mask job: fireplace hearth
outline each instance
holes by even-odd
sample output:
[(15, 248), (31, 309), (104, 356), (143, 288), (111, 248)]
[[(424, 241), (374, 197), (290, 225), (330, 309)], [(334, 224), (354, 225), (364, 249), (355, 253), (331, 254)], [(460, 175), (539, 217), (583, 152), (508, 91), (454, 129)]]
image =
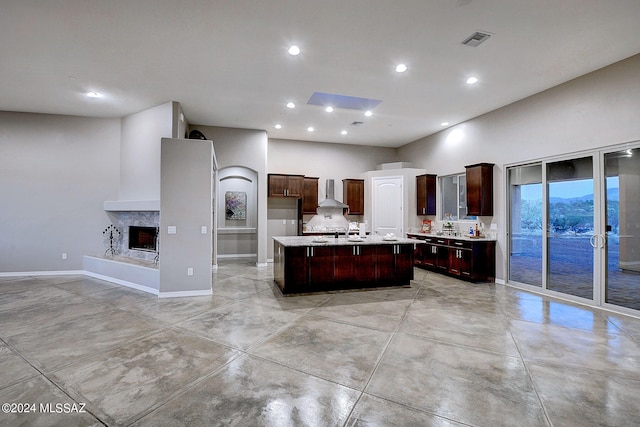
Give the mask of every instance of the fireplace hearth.
[(159, 229), (156, 227), (134, 226), (129, 226), (129, 249), (150, 252), (156, 252), (157, 246), (157, 237)]

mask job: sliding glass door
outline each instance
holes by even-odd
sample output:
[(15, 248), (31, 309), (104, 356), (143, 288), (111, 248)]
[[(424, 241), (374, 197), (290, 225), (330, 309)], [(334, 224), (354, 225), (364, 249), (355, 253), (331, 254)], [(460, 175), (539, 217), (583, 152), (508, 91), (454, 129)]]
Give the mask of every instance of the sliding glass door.
[(606, 189), (605, 196), (606, 238), (605, 303), (632, 309), (640, 310), (640, 148), (618, 151), (604, 154), (605, 181)]
[(509, 229), (508, 281), (512, 283), (540, 288), (551, 293), (559, 293), (581, 300), (587, 300), (596, 305), (608, 304), (640, 311), (640, 144), (621, 150), (602, 150), (578, 157), (553, 160), (508, 168)]
[(543, 205), (542, 168), (541, 163), (510, 168), (508, 174), (510, 207), (510, 233), (509, 280), (539, 287), (543, 287)]
[(584, 157), (580, 158), (547, 163), (546, 167), (547, 195), (546, 199), (547, 213), (547, 283), (550, 290), (593, 300), (594, 276), (595, 234), (594, 223), (594, 199), (595, 193), (593, 173), (594, 157)]

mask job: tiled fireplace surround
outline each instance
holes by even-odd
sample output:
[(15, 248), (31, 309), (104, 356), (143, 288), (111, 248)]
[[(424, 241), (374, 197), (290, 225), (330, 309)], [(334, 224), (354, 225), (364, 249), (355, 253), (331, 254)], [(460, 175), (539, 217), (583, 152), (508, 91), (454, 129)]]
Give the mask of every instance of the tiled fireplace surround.
[(128, 248), (129, 234), (129, 226), (160, 227), (160, 219), (158, 211), (121, 211), (119, 212), (113, 212), (111, 216), (115, 216), (114, 223), (122, 233), (121, 237), (118, 239), (116, 249), (118, 255), (131, 258), (149, 261), (153, 261), (157, 254), (153, 252), (136, 250)]

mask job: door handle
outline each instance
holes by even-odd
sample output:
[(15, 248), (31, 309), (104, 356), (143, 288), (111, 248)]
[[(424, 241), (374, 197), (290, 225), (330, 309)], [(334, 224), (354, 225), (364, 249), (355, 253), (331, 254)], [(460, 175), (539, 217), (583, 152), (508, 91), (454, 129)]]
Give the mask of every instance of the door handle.
[(591, 246), (594, 248), (598, 247), (597, 246), (596, 239), (599, 237), (596, 235), (592, 235), (589, 241)]
[(604, 248), (606, 247), (606, 241), (607, 243), (606, 236), (607, 235), (601, 234), (599, 237), (601, 238), (602, 244), (601, 242), (601, 247)]

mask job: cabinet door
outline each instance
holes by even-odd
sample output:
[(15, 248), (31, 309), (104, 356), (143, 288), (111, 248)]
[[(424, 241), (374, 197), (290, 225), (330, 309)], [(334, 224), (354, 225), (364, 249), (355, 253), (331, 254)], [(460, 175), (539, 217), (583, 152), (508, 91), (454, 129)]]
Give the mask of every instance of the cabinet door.
[(395, 257), (395, 277), (398, 282), (398, 284), (405, 285), (414, 278), (413, 271), (414, 250), (412, 244), (403, 244), (401, 245), (397, 245)]
[(293, 175), (289, 175), (287, 181), (287, 197), (302, 197), (304, 188), (304, 176), (300, 175), (301, 176)]
[(376, 281), (381, 284), (393, 282), (395, 275), (395, 260), (394, 245), (378, 245), (376, 252)]
[(349, 206), (349, 214), (354, 215), (364, 215), (364, 180), (354, 179), (345, 179), (343, 182), (343, 202)]
[(425, 174), (416, 177), (417, 213), (417, 215), (436, 215), (436, 175)]
[(473, 274), (473, 251), (470, 249), (460, 249), (459, 255), (458, 264), (460, 275), (464, 278), (471, 278)]
[(437, 239), (435, 246), (434, 259), (436, 268), (440, 270), (447, 271), (449, 268), (449, 259), (450, 257), (448, 244), (448, 240), (444, 239)]
[(481, 216), (493, 216), (493, 164), (485, 163), (475, 165), (466, 166), (466, 182), (467, 214)]
[(284, 288), (281, 286), (283, 293), (292, 293), (307, 292), (309, 291), (308, 280), (308, 272), (307, 251), (307, 247), (284, 247)]
[(356, 245), (355, 268), (355, 283), (360, 284), (374, 283), (376, 278), (376, 271), (375, 267), (376, 261), (376, 254), (377, 252), (375, 247), (368, 245)]
[(429, 254), (428, 252), (430, 249), (428, 244), (417, 244), (414, 253), (414, 261), (415, 265), (420, 265), (418, 266), (427, 265), (426, 260), (428, 258)]
[(309, 214), (314, 215), (317, 213), (318, 199), (318, 178), (308, 177), (304, 177), (304, 184), (302, 202), (302, 214)]
[(288, 180), (286, 175), (268, 174), (268, 191), (269, 197), (286, 197), (286, 193), (287, 185)]
[(310, 290), (324, 290), (332, 287), (334, 280), (334, 247), (326, 246), (310, 246), (308, 249), (308, 256), (309, 284)]
[(413, 261), (414, 249), (412, 244), (392, 244), (388, 245), (379, 245), (376, 254), (377, 259), (376, 266), (376, 279), (378, 283), (382, 285), (387, 284), (392, 284), (403, 285), (408, 283), (413, 277)]
[(337, 288), (345, 288), (349, 287), (349, 284), (353, 282), (356, 276), (356, 261), (355, 246), (337, 246), (334, 248), (335, 252), (334, 276)]
[(437, 255), (438, 251), (438, 246), (431, 244), (425, 244), (423, 252), (423, 265), (433, 268), (436, 266)]

